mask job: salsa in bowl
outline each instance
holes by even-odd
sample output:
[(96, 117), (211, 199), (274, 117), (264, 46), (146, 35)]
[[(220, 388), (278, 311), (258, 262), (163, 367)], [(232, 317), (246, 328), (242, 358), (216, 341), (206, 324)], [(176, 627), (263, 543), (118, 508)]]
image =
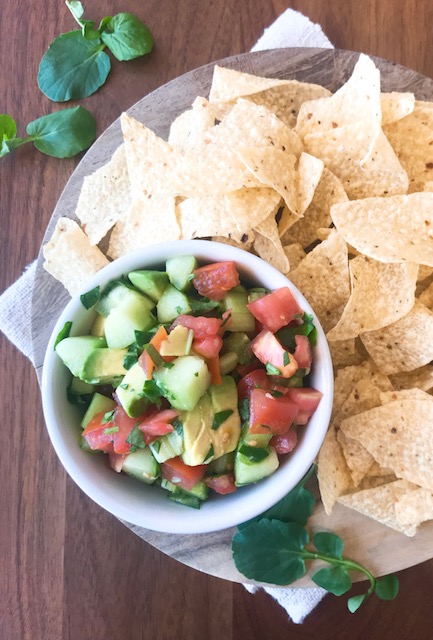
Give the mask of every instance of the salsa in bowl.
[(47, 349), (42, 382), (44, 411), (49, 434), (59, 458), (75, 482), (96, 502), (121, 519), (154, 530), (173, 533), (200, 533), (230, 527), (252, 518), (276, 503), (301, 479), (315, 459), (327, 430), (332, 403), (332, 365), (325, 336), (309, 304), (284, 275), (256, 256), (222, 243), (195, 240), (162, 244), (123, 257), (99, 271), (82, 294), (73, 298), (59, 318)]

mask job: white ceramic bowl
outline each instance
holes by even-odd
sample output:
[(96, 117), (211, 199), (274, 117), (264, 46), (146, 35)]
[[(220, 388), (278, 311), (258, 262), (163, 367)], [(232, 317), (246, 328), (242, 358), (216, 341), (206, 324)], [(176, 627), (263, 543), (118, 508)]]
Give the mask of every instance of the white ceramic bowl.
[(163, 269), (167, 258), (178, 255), (194, 255), (202, 263), (230, 260), (236, 261), (241, 279), (271, 289), (289, 286), (303, 310), (314, 315), (319, 339), (314, 351), (313, 369), (311, 385), (323, 393), (321, 401), (293, 452), (288, 455), (274, 474), (254, 485), (243, 487), (234, 493), (224, 496), (214, 495), (197, 510), (176, 503), (168, 499), (165, 491), (155, 486), (150, 486), (121, 474), (117, 474), (108, 467), (105, 456), (86, 453), (78, 446), (79, 424), (80, 420), (77, 407), (67, 402), (66, 395), (70, 374), (54, 350), (54, 340), (67, 321), (73, 321), (71, 335), (82, 335), (89, 332), (95, 312), (84, 308), (78, 295), (74, 296), (63, 311), (51, 335), (44, 362), (42, 381), (42, 396), (45, 419), (51, 441), (61, 462), (70, 476), (85, 493), (99, 505), (119, 518), (133, 524), (160, 532), (184, 534), (209, 532), (227, 528), (246, 521), (271, 507), (292, 489), (308, 470), (315, 459), (325, 436), (331, 413), (333, 393), (333, 375), (330, 353), (324, 333), (308, 302), (287, 278), (274, 268), (256, 256), (234, 247), (210, 241), (193, 240), (171, 242), (151, 246), (123, 257), (109, 264), (90, 280), (81, 294), (98, 285), (104, 286), (111, 280), (138, 268)]

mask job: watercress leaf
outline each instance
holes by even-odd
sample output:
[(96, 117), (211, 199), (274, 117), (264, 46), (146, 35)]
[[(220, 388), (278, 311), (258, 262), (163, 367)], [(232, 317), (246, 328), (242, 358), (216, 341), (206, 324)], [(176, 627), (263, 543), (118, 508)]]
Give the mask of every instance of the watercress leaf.
[(112, 16), (105, 16), (101, 21), (98, 30), (101, 35), (102, 33), (102, 32), (106, 30), (107, 26), (110, 22), (112, 20)]
[(106, 46), (98, 39), (91, 39), (83, 38), (81, 30), (77, 30), (61, 35), (54, 40), (44, 55), (40, 63), (38, 73), (38, 84), (40, 89), (49, 99), (59, 102), (86, 97), (92, 94), (105, 82), (111, 67), (110, 58), (103, 50)]
[(8, 154), (16, 148), (20, 146), (25, 143), (30, 141), (30, 138), (13, 138), (9, 139), (3, 138), (1, 143), (0, 154), (0, 158)]
[(309, 540), (308, 532), (300, 525), (296, 523), (284, 523), (277, 520), (264, 519), (258, 522), (253, 522), (241, 530), (237, 531), (232, 540), (232, 551), (235, 564), (238, 570), (248, 578), (279, 585), (287, 585), (303, 576), (306, 571), (305, 562), (303, 558), (304, 548)]
[(75, 20), (80, 23), (80, 20), (84, 13), (84, 9), (82, 3), (78, 0), (66, 0), (66, 4), (68, 8), (72, 14)]
[[(314, 464), (306, 475), (287, 495), (272, 507), (257, 517), (248, 522), (252, 522), (260, 520), (264, 518), (275, 519), (284, 522), (296, 522), (301, 525), (305, 525), (312, 514), (315, 504), (315, 498), (313, 494), (304, 487), (305, 483), (313, 472), (315, 468)], [(240, 530), (249, 524), (249, 523), (239, 525)]]
[(7, 114), (0, 114), (0, 139), (7, 139), (16, 138), (17, 128), (15, 120)]
[(325, 589), (329, 592), (337, 596), (343, 595), (345, 593), (352, 587), (352, 582), (349, 574), (345, 568), (336, 566), (337, 567), (326, 567), (319, 570), (312, 576), (312, 580), (319, 586)]
[(85, 39), (90, 40), (96, 40), (100, 41), (100, 33), (99, 31), (94, 29), (94, 22), (92, 21), (84, 21), (82, 25), (82, 35)]
[(106, 44), (115, 57), (120, 61), (133, 59), (146, 54), (152, 50), (154, 42), (150, 31), (135, 15), (128, 13), (119, 13), (104, 24), (101, 36), (102, 41)]
[(96, 138), (96, 123), (92, 114), (81, 106), (61, 110), (35, 120), (29, 123), (26, 130), (38, 150), (48, 155), (61, 158), (73, 156), (90, 146)]
[(352, 597), (348, 599), (347, 605), (349, 610), (351, 613), (355, 613), (366, 599), (368, 596), (368, 594), (361, 594)]
[(334, 533), (330, 532), (318, 532), (314, 535), (313, 542), (316, 548), (320, 552), (332, 556), (341, 560), (344, 547), (344, 542), (339, 536)]
[(377, 582), (375, 588), (375, 592), (378, 597), (384, 600), (391, 600), (395, 599), (398, 594), (399, 588), (399, 583), (398, 579), (395, 575), (391, 574), (381, 577)]

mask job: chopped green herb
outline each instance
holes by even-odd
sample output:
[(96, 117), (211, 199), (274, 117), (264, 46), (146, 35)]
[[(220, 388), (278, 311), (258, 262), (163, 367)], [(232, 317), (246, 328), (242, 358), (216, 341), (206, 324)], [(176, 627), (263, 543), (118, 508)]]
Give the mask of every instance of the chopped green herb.
[(195, 275), (196, 274), (192, 273), (187, 277), (187, 282), (191, 282), (195, 277)]
[(175, 418), (172, 423), (172, 425), (177, 433), (178, 435), (183, 436), (183, 423), (177, 418)]
[(92, 308), (98, 301), (100, 297), (100, 286), (98, 285), (91, 290), (86, 293), (81, 295), (80, 298), (81, 302), (86, 309)]
[(312, 315), (306, 313), (297, 315), (302, 318), (302, 323), (292, 327), (288, 326), (281, 329), (275, 334), (279, 340), (289, 351), (293, 352), (296, 347), (295, 335), (303, 335), (307, 336), (310, 342), (311, 346), (315, 346), (317, 342), (317, 330), (314, 324), (314, 320)]
[(284, 395), (283, 393), (277, 390), (271, 390), (270, 392), (273, 397), (278, 398)]
[(204, 460), (204, 463), (207, 463), (212, 457), (213, 459), (214, 453), (214, 448), (212, 444), (211, 444), (207, 454)]
[(141, 353), (136, 343), (134, 343), (128, 347), (128, 350), (124, 358), (123, 364), (125, 369), (129, 370), (134, 364), (136, 364)]
[(198, 377), (199, 375), (198, 371), (197, 373), (196, 371), (194, 374), (195, 377)]
[(174, 363), (172, 362), (165, 362), (163, 366), (165, 367), (163, 368), (172, 369), (170, 368), (174, 367)]
[(247, 459), (253, 463), (259, 462), (263, 460), (270, 455), (267, 449), (260, 447), (251, 446), (244, 444), (239, 448), (239, 452), (247, 458)]
[(119, 427), (117, 426), (112, 426), (114, 427), (107, 428), (103, 430), (103, 433), (106, 435), (118, 432), (119, 431)]
[(61, 341), (69, 336), (72, 327), (72, 323), (71, 321), (67, 321), (57, 336), (54, 345), (54, 349)]
[(118, 386), (122, 389), (127, 390), (129, 388), (129, 384), (127, 383), (122, 383)]
[(266, 372), (270, 375), (276, 375), (280, 376), (281, 374), (281, 370), (276, 367), (269, 362), (267, 362), (265, 366), (266, 366)]
[(182, 307), (178, 305), (178, 306), (175, 307), (176, 312), (180, 315), (181, 315), (183, 311)]
[(239, 407), (239, 411), (241, 418), (242, 421), (245, 422), (249, 421), (250, 415), (250, 401), (246, 398), (244, 399), (239, 401), (238, 405)]
[(220, 307), (220, 303), (215, 301), (210, 300), (204, 297), (198, 298), (200, 299), (192, 298), (189, 299), (190, 306), (193, 314), (202, 314)]
[(290, 362), (290, 356), (288, 352), (286, 351), (285, 350), (283, 358), (283, 362), (284, 366), (287, 366)]
[(144, 346), (144, 350), (146, 351), (156, 367), (160, 367), (164, 365), (165, 361), (161, 356), (155, 347), (155, 346), (149, 343), (150, 344), (148, 344)]
[(153, 403), (158, 403), (163, 394), (160, 388), (157, 384), (155, 380), (151, 379), (150, 380), (146, 380), (144, 384), (140, 394), (141, 396), (149, 399)]
[(148, 331), (140, 331), (136, 330), (135, 333), (135, 341), (138, 347), (143, 347), (150, 342), (150, 341), (154, 336), (157, 330), (157, 326), (155, 328)]
[(161, 447), (161, 443), (160, 440), (156, 440), (152, 443), (152, 447), (155, 451), (157, 453), (159, 452)]
[(114, 415), (115, 411), (113, 410), (105, 413), (103, 417), (101, 422), (104, 423), (112, 422), (114, 419)]
[(218, 412), (216, 413), (215, 413), (211, 429), (214, 430), (218, 429), (220, 425), (224, 423), (233, 413), (233, 410), (229, 409)]
[(223, 320), (221, 324), (221, 328), (225, 326), (232, 316), (232, 312), (230, 311), (229, 311)]
[(139, 449), (142, 449), (146, 447), (143, 434), (136, 423), (131, 431), (126, 439), (126, 442), (131, 445), (131, 452), (135, 451)]

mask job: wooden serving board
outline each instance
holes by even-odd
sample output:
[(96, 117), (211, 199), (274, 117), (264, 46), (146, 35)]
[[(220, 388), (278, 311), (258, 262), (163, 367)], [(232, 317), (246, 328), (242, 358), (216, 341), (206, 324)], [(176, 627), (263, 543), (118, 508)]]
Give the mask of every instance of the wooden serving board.
[[(404, 569), (433, 557), (433, 522), (423, 524), (414, 538), (410, 538), (340, 505), (336, 506), (331, 517), (327, 517), (319, 503), (311, 522), (314, 530), (333, 530), (345, 540), (345, 555), (365, 564), (378, 576)], [(334, 92), (349, 78), (359, 53), (338, 50), (297, 48), (275, 50), (239, 55), (217, 62), (224, 66), (259, 75), (310, 82), (323, 85)], [(135, 533), (161, 551), (191, 567), (215, 576), (238, 582), (248, 582), (236, 569), (231, 558), (231, 540), (236, 528), (208, 534), (186, 535), (163, 534), (143, 529), (125, 522)], [(175, 79), (142, 99), (128, 111), (131, 115), (144, 123), (162, 137), (167, 138), (171, 123), (180, 113), (189, 108), (196, 96), (208, 97), (214, 64), (209, 64)], [(32, 337), (36, 370), (40, 380), (45, 349), (54, 324), (70, 297), (63, 287), (43, 270), (43, 254), (39, 254), (32, 304)], [(84, 157), (68, 182), (54, 211), (46, 232), (44, 243), (50, 238), (59, 216), (73, 217), (83, 178), (107, 162), (122, 140), (118, 119), (100, 137)], [(374, 58), (382, 73), (382, 91), (412, 91), (419, 100), (433, 100), (433, 81), (413, 71), (385, 60)], [(306, 578), (298, 582), (297, 586), (312, 585)]]

